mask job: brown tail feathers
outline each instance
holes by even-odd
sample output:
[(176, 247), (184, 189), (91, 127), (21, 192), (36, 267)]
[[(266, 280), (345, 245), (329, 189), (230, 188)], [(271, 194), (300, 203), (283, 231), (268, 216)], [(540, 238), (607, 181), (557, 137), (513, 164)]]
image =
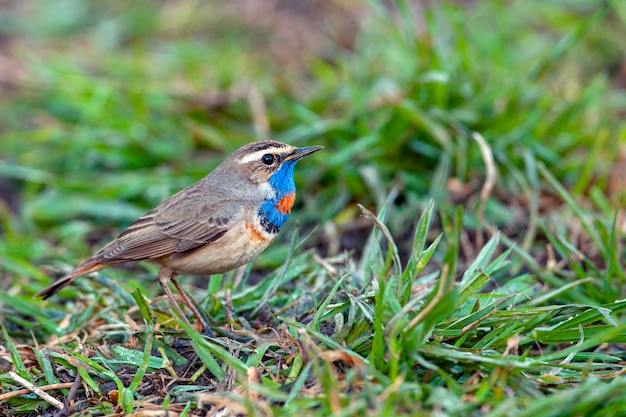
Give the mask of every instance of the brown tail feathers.
[(57, 280), (49, 286), (39, 292), (34, 296), (47, 299), (65, 287), (73, 282), (78, 278), (84, 275), (100, 270), (109, 266), (110, 265), (95, 262), (90, 260), (86, 261), (71, 272), (63, 277)]

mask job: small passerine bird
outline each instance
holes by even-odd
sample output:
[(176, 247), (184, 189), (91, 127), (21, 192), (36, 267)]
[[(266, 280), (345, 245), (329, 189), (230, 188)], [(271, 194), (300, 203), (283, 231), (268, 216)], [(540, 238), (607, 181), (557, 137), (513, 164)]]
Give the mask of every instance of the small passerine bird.
[(152, 262), (161, 266), (158, 277), (161, 286), (182, 319), (187, 321), (168, 284), (172, 282), (186, 305), (204, 328), (208, 330), (208, 324), (189, 295), (181, 287), (177, 279), (178, 274), (205, 275), (227, 272), (245, 264), (266, 248), (275, 238), (290, 214), (295, 198), (294, 167), (300, 159), (323, 148), (319, 146), (297, 148), (280, 142), (267, 140), (250, 143), (238, 149), (203, 179), (170, 197), (134, 222), (116, 238), (69, 273), (38, 293), (45, 300), (80, 277), (117, 264), (138, 261)]

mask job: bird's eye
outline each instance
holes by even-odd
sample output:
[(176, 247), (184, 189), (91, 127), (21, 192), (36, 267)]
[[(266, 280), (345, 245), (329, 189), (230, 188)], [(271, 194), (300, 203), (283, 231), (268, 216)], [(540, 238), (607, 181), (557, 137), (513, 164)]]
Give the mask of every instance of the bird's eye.
[(263, 163), (268, 166), (273, 164), (275, 159), (273, 155), (269, 154), (264, 154), (261, 158), (262, 163)]

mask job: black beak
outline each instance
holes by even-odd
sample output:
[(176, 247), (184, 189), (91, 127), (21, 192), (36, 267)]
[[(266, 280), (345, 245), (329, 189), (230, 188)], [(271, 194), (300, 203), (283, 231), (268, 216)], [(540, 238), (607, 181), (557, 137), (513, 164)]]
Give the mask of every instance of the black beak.
[(298, 148), (292, 153), (284, 158), (285, 161), (290, 160), (298, 160), (304, 157), (320, 150), (323, 149), (323, 146), (309, 146), (311, 147), (306, 147)]

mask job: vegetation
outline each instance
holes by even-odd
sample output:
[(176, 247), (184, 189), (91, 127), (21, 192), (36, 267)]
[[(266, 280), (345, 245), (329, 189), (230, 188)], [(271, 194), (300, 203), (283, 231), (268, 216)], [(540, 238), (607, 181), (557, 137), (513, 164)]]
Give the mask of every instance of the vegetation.
[[(290, 416), (294, 415), (617, 416), (626, 414), (626, 381), (622, 376), (626, 354), (623, 183), (626, 179), (626, 60), (626, 3), (615, 0), (436, 2), (288, 2), (100, 1), (65, 0), (54, 2), (12, 2), (0, 10), (0, 280), (0, 415), (55, 415), (54, 399), (63, 401), (64, 415), (211, 415)], [(181, 281), (214, 320), (218, 338), (205, 337), (174, 316), (155, 279), (156, 266), (141, 264), (112, 268), (82, 279), (46, 302), (32, 296), (118, 234), (125, 226), (168, 196), (206, 175), (229, 153), (249, 141), (267, 137), (297, 145), (324, 145), (326, 149), (304, 160), (297, 169), (298, 202), (291, 219), (275, 244), (244, 269), (210, 277), (187, 277)], [(28, 387), (40, 387), (52, 397), (31, 393)]]

